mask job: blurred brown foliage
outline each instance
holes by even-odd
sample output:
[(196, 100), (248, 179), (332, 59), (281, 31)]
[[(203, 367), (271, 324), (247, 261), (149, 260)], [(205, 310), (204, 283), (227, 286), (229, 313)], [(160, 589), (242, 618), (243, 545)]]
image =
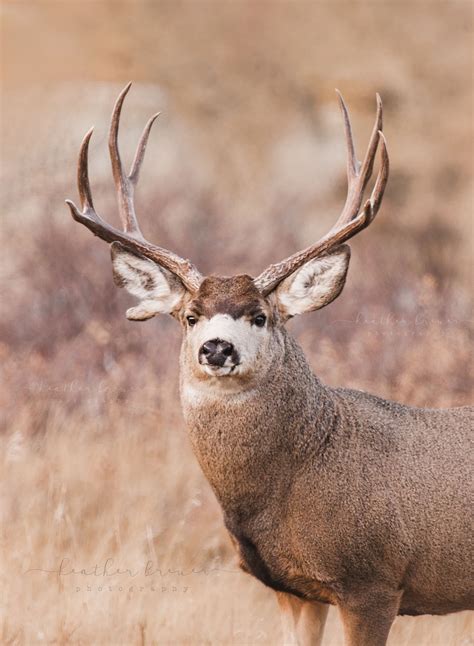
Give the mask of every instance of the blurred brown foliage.
[[(148, 238), (194, 260), (202, 272), (254, 274), (276, 259), (308, 244), (332, 225), (343, 203), (346, 189), (343, 133), (334, 88), (340, 88), (350, 109), (359, 152), (362, 156), (375, 112), (375, 92), (382, 94), (392, 173), (382, 208), (373, 226), (354, 241), (349, 279), (341, 297), (327, 309), (291, 323), (316, 373), (328, 383), (365, 389), (385, 397), (420, 406), (453, 406), (468, 403), (472, 395), (472, 127), (472, 12), (469, 3), (151, 2), (102, 2), (4, 2), (2, 26), (2, 228), (0, 345), (2, 426), (6, 449), (14, 456), (10, 484), (22, 480), (20, 493), (32, 500), (25, 537), (12, 497), (5, 545), (27, 542), (36, 558), (68, 549), (91, 556), (99, 532), (104, 534), (103, 554), (118, 553), (116, 519), (127, 517), (131, 502), (122, 491), (123, 479), (139, 475), (147, 447), (152, 447), (155, 469), (148, 482), (159, 487), (165, 472), (167, 509), (159, 513), (137, 498), (142, 521), (171, 527), (166, 552), (187, 562), (231, 554), (208, 492), (209, 515), (193, 516), (194, 539), (183, 554), (169, 544), (181, 525), (169, 509), (184, 509), (194, 494), (188, 486), (205, 487), (184, 441), (177, 394), (178, 328), (170, 318), (134, 325), (123, 318), (131, 299), (113, 287), (107, 247), (71, 221), (63, 199), (75, 196), (75, 165), (80, 139), (93, 122), (97, 126), (90, 152), (95, 204), (105, 217), (116, 222), (112, 183), (107, 158), (107, 122), (115, 97), (128, 80), (134, 80), (123, 114), (121, 136), (122, 155), (129, 160), (145, 119), (158, 109), (163, 112), (152, 134), (137, 197), (139, 217)], [(61, 498), (69, 501), (70, 524), (61, 525), (54, 544), (49, 533)], [(120, 539), (127, 549), (140, 551), (131, 520)], [(120, 500), (113, 516), (100, 509), (104, 490)], [(126, 474), (116, 462), (135, 455)], [(97, 490), (86, 464), (102, 478)], [(64, 467), (57, 465), (72, 452), (77, 458)], [(96, 451), (112, 454), (97, 462)], [(26, 563), (23, 549), (14, 558)]]

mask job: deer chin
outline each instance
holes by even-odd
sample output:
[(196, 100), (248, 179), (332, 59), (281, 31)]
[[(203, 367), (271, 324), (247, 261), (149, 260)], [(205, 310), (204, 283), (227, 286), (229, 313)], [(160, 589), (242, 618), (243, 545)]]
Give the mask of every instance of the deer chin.
[(236, 364), (229, 366), (223, 366), (221, 367), (208, 364), (200, 364), (202, 369), (207, 376), (214, 377), (225, 377), (237, 374), (237, 370), (240, 364)]

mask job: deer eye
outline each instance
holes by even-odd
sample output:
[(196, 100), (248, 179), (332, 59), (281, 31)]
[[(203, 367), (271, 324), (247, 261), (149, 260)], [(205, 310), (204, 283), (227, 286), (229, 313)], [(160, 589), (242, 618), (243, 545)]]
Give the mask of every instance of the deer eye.
[(197, 322), (197, 318), (193, 316), (190, 315), (186, 317), (187, 322), (189, 327), (193, 327)]
[(256, 326), (261, 328), (262, 327), (265, 325), (267, 318), (264, 314), (259, 314), (254, 318), (253, 322)]

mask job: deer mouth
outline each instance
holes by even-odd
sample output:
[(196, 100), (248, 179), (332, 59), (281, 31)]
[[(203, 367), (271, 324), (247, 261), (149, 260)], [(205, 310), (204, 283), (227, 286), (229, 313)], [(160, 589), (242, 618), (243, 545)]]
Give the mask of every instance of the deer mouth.
[(225, 377), (234, 374), (235, 369), (241, 364), (237, 363), (230, 366), (218, 366), (205, 363), (201, 363), (202, 368), (207, 375), (214, 377)]

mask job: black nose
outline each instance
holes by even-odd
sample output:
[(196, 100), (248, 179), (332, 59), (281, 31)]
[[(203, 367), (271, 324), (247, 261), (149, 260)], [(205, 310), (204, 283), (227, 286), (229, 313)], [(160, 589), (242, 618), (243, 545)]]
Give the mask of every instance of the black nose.
[(205, 357), (208, 364), (216, 366), (222, 367), (228, 357), (232, 356), (234, 349), (233, 344), (219, 339), (214, 339), (206, 342), (201, 346), (199, 354)]

